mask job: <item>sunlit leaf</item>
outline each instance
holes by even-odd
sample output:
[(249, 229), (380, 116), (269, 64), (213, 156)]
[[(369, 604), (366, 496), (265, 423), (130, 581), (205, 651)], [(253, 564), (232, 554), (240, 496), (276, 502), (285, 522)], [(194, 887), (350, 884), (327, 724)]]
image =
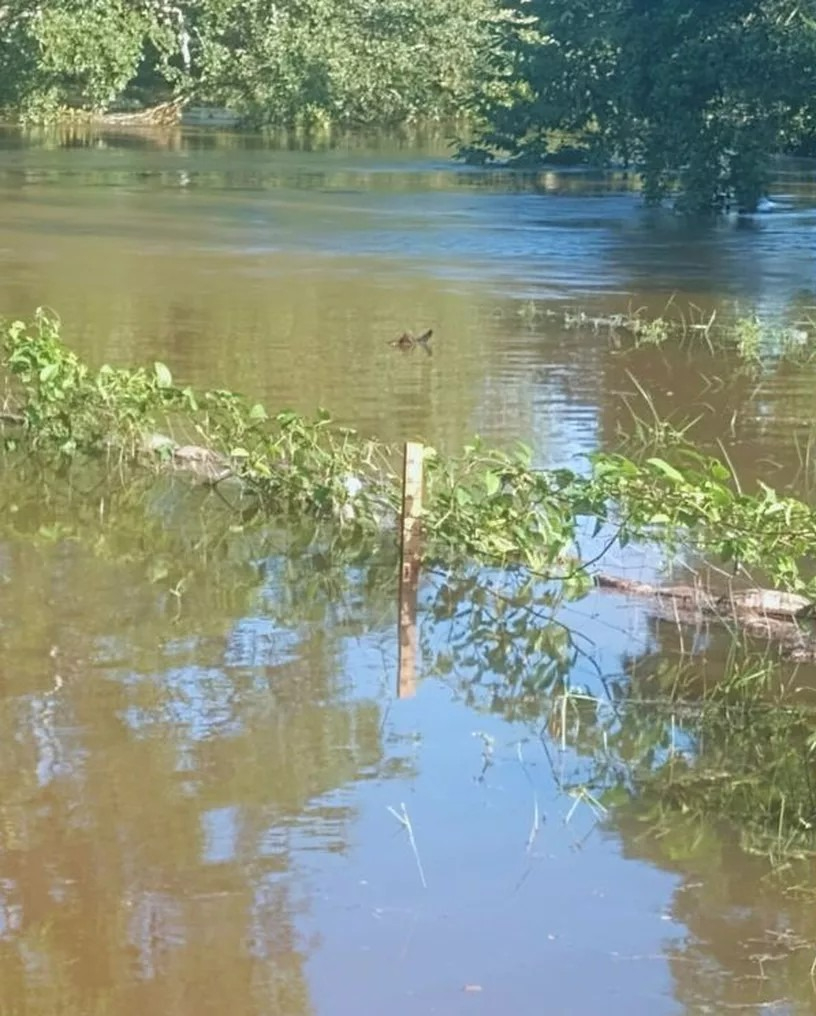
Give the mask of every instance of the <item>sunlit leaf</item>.
[(646, 463), (651, 466), (656, 470), (675, 482), (680, 483), (685, 483), (685, 477), (674, 467), (661, 458), (649, 458)]
[(171, 372), (165, 364), (158, 361), (154, 363), (154, 371), (158, 388), (166, 389), (172, 387), (173, 381)]
[(487, 472), (484, 477), (485, 489), (487, 496), (490, 497), (497, 493), (501, 486), (501, 478), (494, 472)]

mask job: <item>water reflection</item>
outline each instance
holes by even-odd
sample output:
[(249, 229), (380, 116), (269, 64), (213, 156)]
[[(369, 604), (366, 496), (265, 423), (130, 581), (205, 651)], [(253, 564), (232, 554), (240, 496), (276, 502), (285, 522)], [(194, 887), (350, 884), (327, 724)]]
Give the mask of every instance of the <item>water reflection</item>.
[[(218, 561), (217, 515), (209, 518), (205, 554), (183, 549), (191, 533), (166, 527), (148, 542), (128, 543), (122, 534), (143, 530), (144, 519), (119, 512), (111, 521), (120, 551), (112, 556), (88, 506), (89, 519), (72, 542), (7, 543), (4, 615), (19, 619), (3, 646), (6, 660), (27, 658), (12, 636), (35, 632), (28, 666), (15, 668), (20, 684), (6, 693), (6, 843), (7, 937), (16, 949), (38, 930), (49, 971), (61, 956), (67, 970), (55, 981), (81, 1012), (110, 989), (118, 1009), (143, 1003), (144, 992), (170, 1006), (175, 981), (195, 982), (179, 1011), (225, 1005), (228, 991), (239, 1011), (264, 1011), (246, 983), (275, 984), (280, 1011), (308, 1011), (307, 993), (321, 1011), (334, 1011), (329, 984), (350, 967), (360, 973), (360, 1000), (394, 997), (399, 1011), (411, 1011), (411, 988), (436, 952), (450, 956), (451, 970), (439, 990), (456, 1010), (461, 984), (482, 981), (524, 1010), (529, 984), (501, 974), (528, 955), (522, 942), (540, 932), (541, 914), (560, 914), (546, 924), (552, 964), (572, 969), (592, 959), (632, 998), (626, 964), (655, 949), (653, 923), (663, 914), (659, 881), (649, 904), (643, 871), (618, 870), (587, 806), (559, 830), (558, 819), (575, 809), (562, 789), (586, 775), (586, 762), (564, 755), (556, 768), (537, 732), (548, 698), (531, 694), (540, 675), (529, 652), (517, 662), (527, 685), (514, 687), (508, 661), (499, 672), (456, 658), (457, 698), (426, 683), (418, 701), (390, 711), (388, 681), (394, 670), (393, 610), (382, 614), (379, 574), (393, 587), (394, 563), (343, 573), (277, 557), (274, 532), (235, 537), (228, 561)], [(621, 628), (612, 641), (613, 617), (600, 602), (588, 604), (582, 633), (595, 643), (602, 672), (609, 674), (633, 637)], [(421, 895), (410, 851), (389, 826), (386, 807), (407, 796), (433, 893)], [(66, 944), (53, 942), (49, 931), (78, 921), (99, 929), (110, 963), (105, 977), (74, 962), (72, 948), (97, 953), (103, 947), (86, 927)], [(151, 585), (139, 573), (154, 566), (156, 552), (174, 559), (190, 578), (179, 612), (161, 571)], [(435, 644), (460, 652), (445, 624), (426, 618), (425, 665), (431, 667)], [(638, 997), (650, 998), (651, 1011), (664, 1011), (664, 971), (656, 964), (653, 979), (639, 977)], [(588, 1011), (600, 997), (566, 979), (563, 1011)], [(405, 957), (402, 974), (372, 977), (367, 957), (388, 957), (392, 948)], [(592, 938), (585, 926), (597, 898), (616, 916)], [(643, 910), (634, 918), (611, 888), (628, 877)], [(506, 928), (509, 919), (519, 932), (498, 950), (486, 927)], [(576, 683), (598, 679), (581, 656), (569, 665)], [(318, 929), (323, 943), (311, 961), (308, 994), (302, 963)], [(667, 660), (675, 650), (656, 630), (651, 642)], [(529, 825), (535, 801), (545, 822), (531, 840)], [(347, 634), (325, 625), (340, 604)], [(557, 870), (562, 904), (553, 912), (552, 867)], [(217, 949), (225, 966), (207, 964), (207, 950)], [(21, 573), (29, 577), (30, 592), (17, 593)], [(27, 974), (18, 991), (30, 994), (34, 983)], [(221, 977), (226, 986), (215, 993), (209, 978)], [(458, 947), (444, 946), (454, 927)], [(43, 901), (28, 900), (39, 885)], [(591, 738), (580, 749), (594, 756)], [(464, 691), (471, 708), (455, 701)]]
[[(245, 584), (248, 546), (226, 570), (184, 558), (179, 542), (113, 551), (102, 528), (89, 548), (59, 539), (5, 543), (2, 653), (5, 677), (2, 710), (0, 878), (3, 920), (0, 959), (3, 1011), (143, 1012), (147, 1005), (163, 1012), (312, 1012), (302, 966), (310, 947), (296, 929), (304, 904), (288, 876), (304, 847), (344, 852), (356, 806), (337, 791), (383, 771), (382, 705), (340, 678), (343, 638), (297, 610), (286, 626), (273, 621), (279, 582)], [(143, 572), (173, 546), (177, 566), (191, 565), (189, 592), (179, 613), (163, 576), (151, 584)], [(393, 777), (405, 772), (396, 754), (386, 769)], [(237, 601), (230, 589), (237, 580), (244, 594)]]
[[(0, 711), (0, 999), (6, 1011), (140, 1011), (285, 1013), (497, 1009), (536, 1013), (543, 976), (551, 1012), (675, 1012), (682, 1006), (768, 1002), (776, 992), (807, 999), (794, 980), (812, 933), (805, 913), (769, 882), (759, 895), (750, 888), (767, 867), (741, 853), (727, 826), (684, 827), (678, 820), (661, 836), (650, 835), (638, 803), (606, 814), (575, 789), (588, 783), (598, 800), (619, 759), (633, 759), (667, 721), (627, 708), (628, 696), (646, 695), (667, 664), (690, 649), (646, 615), (621, 614), (617, 598), (596, 594), (572, 608), (575, 641), (548, 642), (504, 616), (505, 650), (498, 659), (477, 627), (485, 601), (463, 588), (446, 601), (439, 578), (428, 577), (422, 593), (422, 679), (417, 699), (394, 704), (396, 571), (393, 551), (347, 566), (333, 558), (330, 541), (268, 526), (224, 535), (231, 518), (217, 498), (199, 499), (181, 483), (106, 492), (108, 513), (54, 482), (35, 488), (19, 467), (4, 489), (18, 511), (5, 513), (2, 537), (3, 695)], [(559, 674), (608, 698), (614, 723), (607, 729), (587, 710), (560, 727), (554, 694)], [(406, 803), (429, 888), (422, 890), (410, 843), (388, 810)], [(723, 632), (708, 641), (708, 665), (715, 674), (731, 645)], [(769, 982), (752, 980), (760, 947), (778, 963)]]

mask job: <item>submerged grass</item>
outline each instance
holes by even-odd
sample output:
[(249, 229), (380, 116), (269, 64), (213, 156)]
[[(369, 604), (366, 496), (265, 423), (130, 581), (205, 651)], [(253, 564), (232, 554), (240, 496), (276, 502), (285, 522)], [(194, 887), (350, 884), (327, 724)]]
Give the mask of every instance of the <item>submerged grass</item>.
[(769, 363), (790, 363), (799, 365), (816, 361), (816, 321), (807, 316), (788, 323), (764, 320), (755, 313), (745, 313), (738, 306), (727, 312), (706, 311), (692, 304), (683, 309), (671, 298), (660, 315), (654, 316), (642, 307), (611, 314), (593, 314), (580, 310), (555, 311), (528, 300), (518, 311), (519, 316), (529, 324), (542, 320), (558, 321), (567, 330), (607, 335), (612, 348), (623, 350), (658, 348), (669, 345), (692, 352), (702, 350), (711, 355), (732, 354), (746, 370), (757, 370)]
[[(781, 693), (779, 661), (748, 654), (733, 656), (717, 684), (702, 694), (697, 672), (686, 660), (632, 661), (627, 683), (609, 684), (603, 694), (568, 688), (553, 689), (542, 702), (543, 723), (538, 732), (557, 782), (571, 804), (567, 819), (581, 801), (591, 805), (599, 820), (628, 824), (631, 819), (655, 844), (668, 840), (674, 861), (693, 856), (714, 827), (736, 830), (743, 850), (768, 857), (775, 869), (795, 858), (816, 856), (816, 703), (796, 701)], [(577, 768), (565, 779), (564, 757), (574, 754)]]
[(672, 825), (680, 816), (699, 825), (726, 820), (738, 831), (744, 850), (780, 859), (816, 853), (816, 761), (813, 732), (816, 709), (802, 705), (762, 702), (756, 695), (757, 670), (750, 666), (738, 693), (711, 695), (685, 716), (675, 740), (682, 738), (683, 748), (666, 751), (660, 762), (644, 757), (628, 767), (629, 806), (635, 808), (641, 821), (658, 831)]

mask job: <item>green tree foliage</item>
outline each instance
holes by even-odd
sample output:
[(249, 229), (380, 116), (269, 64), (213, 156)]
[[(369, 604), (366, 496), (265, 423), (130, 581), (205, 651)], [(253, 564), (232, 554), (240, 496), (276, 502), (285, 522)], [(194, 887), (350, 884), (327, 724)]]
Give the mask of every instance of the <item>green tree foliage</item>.
[(473, 90), (498, 0), (54, 0), (0, 0), (0, 104), (37, 114), (63, 105), (100, 110), (136, 97), (158, 100), (178, 97), (227, 104), (254, 122), (288, 126), (317, 122), (386, 124), (456, 113)]
[(179, 43), (167, 29), (165, 10), (152, 0), (43, 0), (39, 3), (28, 0), (12, 0), (5, 5), (0, 4), (0, 105), (34, 117), (46, 115), (62, 105), (103, 110), (119, 98), (145, 62), (148, 50), (156, 61), (169, 55)]
[(640, 170), (648, 199), (657, 200), (680, 180), (687, 207), (695, 211), (710, 209), (718, 192), (733, 191), (739, 204), (753, 209), (763, 190), (768, 155), (795, 143), (810, 131), (814, 107), (812, 83), (816, 60), (816, 3), (812, 0), (508, 0), (512, 16), (501, 23), (501, 47), (507, 59), (479, 104), (486, 125), (481, 137), (483, 150), (533, 158), (549, 154), (566, 136), (578, 141), (592, 158), (619, 160)]
[(40, 71), (56, 92), (71, 98), (73, 93), (78, 101), (101, 107), (112, 101), (134, 75), (140, 61), (143, 36), (148, 26), (147, 20), (137, 8), (119, 0), (97, 0), (76, 6), (60, 5), (44, 9), (36, 20), (34, 29), (40, 50)]
[(214, 90), (257, 121), (292, 123), (307, 119), (353, 122), (398, 122), (417, 117), (450, 114), (472, 92), (474, 71), (485, 39), (491, 4), (486, 0), (294, 0), (282, 3), (254, 0), (242, 5), (242, 18), (213, 42), (209, 73)]

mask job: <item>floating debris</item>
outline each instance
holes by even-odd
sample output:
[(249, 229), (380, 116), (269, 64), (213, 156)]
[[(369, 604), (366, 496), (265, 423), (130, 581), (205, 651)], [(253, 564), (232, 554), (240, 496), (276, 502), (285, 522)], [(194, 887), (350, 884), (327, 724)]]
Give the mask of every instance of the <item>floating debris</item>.
[(388, 345), (405, 351), (412, 350), (420, 345), (429, 356), (433, 354), (429, 344), (433, 334), (433, 329), (429, 329), (418, 335), (405, 331), (398, 338), (391, 341)]

